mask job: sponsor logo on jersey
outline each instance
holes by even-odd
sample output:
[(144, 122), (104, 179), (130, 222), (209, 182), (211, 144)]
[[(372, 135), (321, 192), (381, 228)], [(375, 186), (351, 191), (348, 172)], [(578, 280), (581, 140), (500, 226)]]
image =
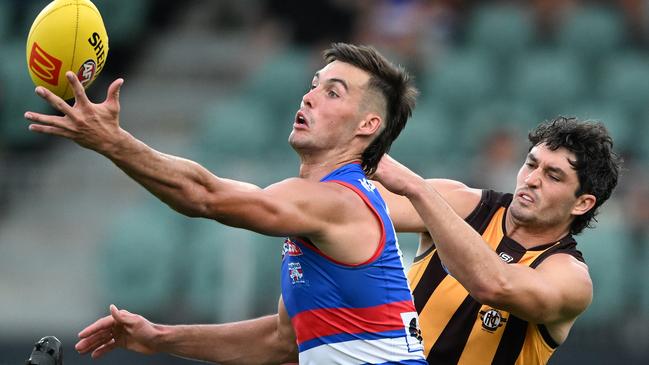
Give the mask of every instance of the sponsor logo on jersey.
[(500, 251), (499, 256), (503, 261), (507, 263), (511, 263), (514, 259), (512, 256), (506, 253)]
[(416, 312), (404, 312), (400, 314), (403, 322), (406, 335), (406, 340), (408, 347), (408, 352), (417, 352), (423, 350), (423, 337), (418, 322), (418, 317)]
[(81, 83), (85, 86), (92, 80), (96, 72), (97, 67), (95, 62), (91, 58), (81, 65), (77, 73), (77, 77)]
[(418, 325), (417, 322), (417, 318), (412, 318), (409, 324), (408, 331), (409, 331), (409, 335), (417, 340), (421, 343), (423, 340), (422, 333), (421, 335), (421, 330)]
[(286, 238), (283, 245), (282, 254), (282, 259), (285, 255), (292, 256), (301, 256), (303, 253), (299, 246), (298, 246), (288, 238)]
[(492, 333), (495, 331), (505, 323), (507, 322), (507, 319), (503, 317), (499, 311), (492, 308), (488, 310), (482, 310), (479, 312), (480, 318), (482, 322), (482, 328), (487, 331)]
[(45, 82), (54, 86), (58, 86), (59, 76), (62, 66), (62, 61), (49, 54), (34, 41), (30, 54), (29, 61), (29, 67), (33, 74)]
[(300, 263), (298, 262), (290, 262), (292, 263), (288, 263), (289, 277), (291, 278), (292, 284), (296, 284), (305, 283), (304, 276), (304, 274)]
[(363, 188), (369, 192), (373, 192), (376, 188), (373, 183), (365, 178), (361, 179), (358, 179), (359, 183), (363, 186)]

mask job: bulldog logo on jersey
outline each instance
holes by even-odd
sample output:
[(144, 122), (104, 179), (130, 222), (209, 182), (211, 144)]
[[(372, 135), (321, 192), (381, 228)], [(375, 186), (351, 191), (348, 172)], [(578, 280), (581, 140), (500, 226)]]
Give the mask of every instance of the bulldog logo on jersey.
[(285, 255), (292, 256), (301, 256), (303, 253), (301, 249), (293, 242), (288, 238), (286, 238), (283, 245), (282, 254), (282, 259)]
[(370, 181), (365, 178), (361, 179), (358, 179), (359, 183), (369, 192), (373, 192), (376, 188), (374, 184)]
[(288, 262), (289, 277), (291, 278), (292, 284), (301, 284), (305, 283), (304, 276), (304, 274), (300, 263), (298, 262), (290, 262), (289, 264)]

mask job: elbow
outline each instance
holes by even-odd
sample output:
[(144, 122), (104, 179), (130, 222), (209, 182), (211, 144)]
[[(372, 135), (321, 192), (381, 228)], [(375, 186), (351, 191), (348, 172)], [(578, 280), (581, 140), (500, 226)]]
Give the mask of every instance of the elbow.
[(483, 280), (479, 281), (475, 287), (469, 290), (472, 297), (481, 304), (488, 305), (494, 307), (501, 307), (507, 298), (511, 296), (512, 288), (510, 284), (503, 278), (486, 278)]
[(278, 352), (279, 358), (282, 363), (292, 363), (297, 362), (299, 357), (296, 343), (293, 341), (285, 341), (278, 347)]
[(222, 209), (224, 206), (221, 196), (202, 187), (198, 188), (195, 186), (188, 186), (183, 189), (182, 200), (178, 202), (177, 206), (173, 208), (183, 215), (193, 218), (206, 218), (217, 219), (223, 215)]

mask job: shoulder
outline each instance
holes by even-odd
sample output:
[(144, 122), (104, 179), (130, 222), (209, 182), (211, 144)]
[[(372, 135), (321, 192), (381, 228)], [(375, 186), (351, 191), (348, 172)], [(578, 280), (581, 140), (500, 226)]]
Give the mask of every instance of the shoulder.
[(476, 208), (482, 199), (483, 193), (481, 189), (472, 188), (461, 182), (455, 180), (445, 179), (427, 179), (427, 183), (435, 189), (442, 196), (458, 215), (464, 219), (468, 217)]
[(551, 255), (541, 262), (537, 268), (541, 270), (557, 272), (562, 273), (571, 274), (585, 278), (590, 278), (588, 267), (584, 262), (567, 253), (558, 252), (558, 253)]
[(269, 186), (264, 190), (273, 195), (279, 195), (304, 209), (321, 211), (327, 215), (335, 213), (334, 216), (344, 216), (346, 211), (360, 206), (363, 202), (356, 192), (352, 189), (358, 189), (343, 182), (335, 181), (313, 181), (297, 177), (287, 179)]

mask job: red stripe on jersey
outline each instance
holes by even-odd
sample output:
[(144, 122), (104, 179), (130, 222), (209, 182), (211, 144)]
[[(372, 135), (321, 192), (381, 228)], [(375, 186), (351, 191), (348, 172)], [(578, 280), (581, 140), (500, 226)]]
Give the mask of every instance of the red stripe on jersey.
[(364, 308), (327, 308), (304, 311), (294, 316), (291, 320), (296, 333), (298, 344), (315, 338), (344, 333), (377, 333), (404, 328), (404, 323), (400, 313), (416, 311), (412, 302), (408, 300)]

